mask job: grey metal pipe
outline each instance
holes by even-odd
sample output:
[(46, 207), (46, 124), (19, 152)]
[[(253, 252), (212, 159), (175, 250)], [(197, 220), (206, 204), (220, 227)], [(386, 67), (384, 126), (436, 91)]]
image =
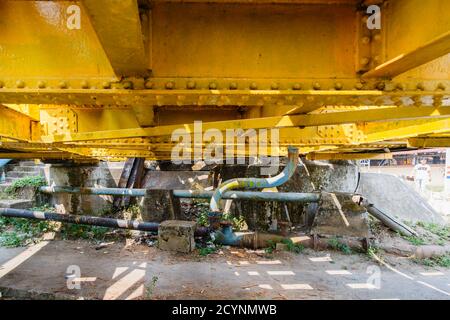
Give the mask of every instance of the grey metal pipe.
[(412, 229), (403, 223), (399, 221), (390, 215), (387, 214), (383, 212), (376, 208), (373, 204), (367, 203), (363, 203), (362, 205), (364, 206), (369, 213), (378, 219), (385, 225), (391, 229), (400, 233), (406, 236), (417, 236), (417, 233)]
[[(157, 232), (160, 224), (155, 222), (149, 222), (133, 220), (127, 220), (110, 218), (89, 216), (81, 215), (61, 214), (50, 212), (33, 211), (21, 209), (4, 208), (0, 208), (0, 216), (19, 218), (56, 221), (69, 223), (100, 226), (109, 228), (130, 229), (151, 232)], [(195, 235), (202, 236), (209, 234), (209, 228), (197, 228)]]
[[(320, 198), (320, 193), (299, 193), (267, 192), (234, 191), (233, 191), (227, 191), (222, 196), (223, 199), (241, 199), (259, 201), (270, 201), (293, 202), (318, 202)], [(110, 188), (89, 188), (67, 187), (39, 187), (40, 192), (47, 193), (65, 193), (78, 194), (101, 195), (129, 196), (142, 197), (152, 190), (140, 189)], [(187, 190), (173, 190), (173, 196), (180, 198), (190, 198), (209, 199), (213, 196), (213, 191)]]

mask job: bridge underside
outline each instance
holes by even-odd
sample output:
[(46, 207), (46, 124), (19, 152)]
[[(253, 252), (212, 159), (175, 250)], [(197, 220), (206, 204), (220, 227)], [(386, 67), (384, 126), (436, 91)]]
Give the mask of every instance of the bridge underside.
[[(187, 0), (121, 1), (86, 0), (78, 1), (0, 1), (0, 158), (74, 159), (78, 161), (107, 160), (116, 161), (131, 157), (144, 157), (148, 159), (170, 159), (175, 146), (182, 146), (187, 153), (210, 148), (226, 149), (228, 154), (249, 155), (251, 141), (259, 141), (258, 155), (286, 154), (288, 145), (296, 146), (311, 159), (360, 159), (389, 158), (394, 150), (450, 146), (450, 2), (446, 0), (394, 0), (390, 1), (322, 0), (264, 0), (260, 1), (230, 0), (203, 1)], [(377, 4), (381, 10), (381, 29), (368, 29), (366, 7)], [(76, 19), (69, 7), (74, 5), (80, 9), (79, 27), (70, 25)], [(244, 130), (232, 138), (225, 140), (227, 129)], [(172, 135), (178, 128), (186, 131), (183, 141)], [(269, 129), (277, 129), (279, 138)], [(221, 131), (224, 139), (217, 139)]]

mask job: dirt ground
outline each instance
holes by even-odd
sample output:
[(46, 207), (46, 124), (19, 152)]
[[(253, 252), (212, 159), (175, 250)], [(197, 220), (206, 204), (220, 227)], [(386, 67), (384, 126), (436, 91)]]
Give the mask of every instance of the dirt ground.
[[(450, 269), (418, 265), (409, 259), (391, 255), (383, 255), (381, 264), (365, 254), (345, 254), (335, 251), (314, 251), (307, 249), (299, 254), (287, 252), (275, 252), (269, 255), (264, 252), (224, 247), (215, 253), (204, 257), (195, 252), (188, 254), (166, 252), (144, 244), (136, 244), (129, 240), (118, 241), (98, 250), (97, 244), (84, 240), (51, 240), (40, 242), (32, 246), (16, 248), (0, 248), (0, 288), (3, 298), (60, 299), (272, 299), (450, 299)], [(66, 276), (76, 268), (81, 272), (75, 278)], [(68, 289), (68, 285), (78, 284), (79, 288)]]

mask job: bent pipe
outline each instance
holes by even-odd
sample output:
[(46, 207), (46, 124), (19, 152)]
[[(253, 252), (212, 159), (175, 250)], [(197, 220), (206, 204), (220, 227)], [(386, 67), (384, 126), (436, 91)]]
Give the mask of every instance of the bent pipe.
[[(4, 208), (0, 208), (0, 216), (8, 217), (21, 218), (55, 221), (77, 224), (88, 225), (92, 225), (111, 228), (122, 229), (128, 229), (152, 232), (157, 232), (160, 224), (155, 222), (149, 222), (133, 220), (127, 220), (110, 218), (89, 216), (81, 215), (61, 214), (49, 212), (33, 211), (21, 209)], [(210, 233), (208, 228), (201, 227), (196, 229), (195, 234), (197, 236), (204, 236)]]
[(228, 180), (221, 184), (214, 192), (210, 202), (210, 212), (214, 214), (215, 213), (220, 213), (221, 211), (219, 205), (220, 200), (223, 198), (223, 194), (227, 191), (231, 189), (243, 188), (247, 189), (266, 188), (276, 187), (281, 185), (290, 179), (295, 172), (297, 167), (298, 161), (298, 149), (293, 147), (288, 147), (288, 162), (286, 166), (282, 172), (275, 176), (270, 178), (236, 178)]
[[(267, 192), (235, 191), (229, 191), (222, 194), (222, 199), (241, 199), (259, 201), (270, 201), (293, 202), (318, 202), (320, 198), (320, 193), (299, 193)], [(142, 197), (148, 195), (151, 190), (141, 189), (111, 188), (86, 188), (57, 186), (53, 187), (44, 186), (39, 188), (40, 192), (49, 194), (56, 193), (84, 194), (93, 195), (104, 195), (125, 196)], [(213, 195), (214, 191), (186, 190), (173, 190), (173, 195), (178, 198), (191, 198), (210, 199)]]

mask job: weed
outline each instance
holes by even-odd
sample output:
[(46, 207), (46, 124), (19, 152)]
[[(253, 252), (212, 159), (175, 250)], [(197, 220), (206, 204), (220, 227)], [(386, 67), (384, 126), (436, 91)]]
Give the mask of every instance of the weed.
[(210, 255), (208, 254), (212, 254), (216, 252), (218, 248), (216, 247), (202, 247), (204, 248), (199, 248), (199, 255), (204, 257), (205, 256)]
[(417, 225), (434, 234), (441, 238), (443, 240), (450, 240), (450, 226), (442, 226), (437, 224), (431, 223), (422, 222), (418, 222)]
[(146, 287), (145, 293), (146, 299), (150, 299), (156, 286), (156, 284), (159, 278), (157, 276), (153, 276), (150, 284), (147, 286)]
[(0, 246), (11, 247), (17, 247), (27, 245), (31, 243), (37, 242), (43, 233), (47, 232), (54, 231), (53, 225), (50, 221), (40, 220), (34, 220), (19, 218), (14, 218), (0, 217)]
[(328, 240), (328, 244), (335, 250), (341, 251), (342, 253), (347, 254), (351, 254), (352, 252), (351, 248), (346, 244), (341, 242), (336, 238), (332, 238)]
[(437, 267), (435, 266), (441, 267), (450, 268), (450, 255), (446, 253), (446, 255), (428, 258), (426, 259), (414, 259), (415, 262), (421, 264), (431, 267)]
[(60, 232), (63, 239), (73, 239), (80, 238), (88, 240), (104, 240), (107, 234), (110, 230), (110, 228), (104, 227), (84, 225), (72, 224), (68, 223), (61, 226)]
[(265, 248), (265, 252), (268, 254), (272, 254), (276, 247), (276, 242), (272, 240), (268, 240), (267, 243), (267, 247)]
[(425, 240), (419, 237), (415, 236), (403, 236), (404, 239), (408, 240), (411, 244), (416, 245), (424, 245), (426, 243)]
[(229, 213), (225, 213), (224, 215), (223, 213), (223, 220), (226, 220), (231, 221), (233, 229), (239, 231), (243, 229), (246, 225), (245, 218), (242, 216), (235, 217), (233, 214)]
[(200, 226), (207, 226), (209, 225), (208, 214), (207, 212), (200, 212), (197, 217), (197, 224)]
[(32, 187), (36, 189), (47, 184), (46, 183), (45, 179), (41, 176), (31, 176), (27, 177), (24, 177), (17, 180), (13, 182), (10, 186), (5, 189), (5, 192), (10, 195), (16, 194), (19, 190), (25, 187)]
[(298, 243), (293, 243), (293, 241), (291, 239), (287, 238), (285, 240), (284, 238), (281, 242), (287, 245), (287, 251), (293, 252), (297, 254), (301, 253), (304, 249), (304, 247), (302, 244)]

